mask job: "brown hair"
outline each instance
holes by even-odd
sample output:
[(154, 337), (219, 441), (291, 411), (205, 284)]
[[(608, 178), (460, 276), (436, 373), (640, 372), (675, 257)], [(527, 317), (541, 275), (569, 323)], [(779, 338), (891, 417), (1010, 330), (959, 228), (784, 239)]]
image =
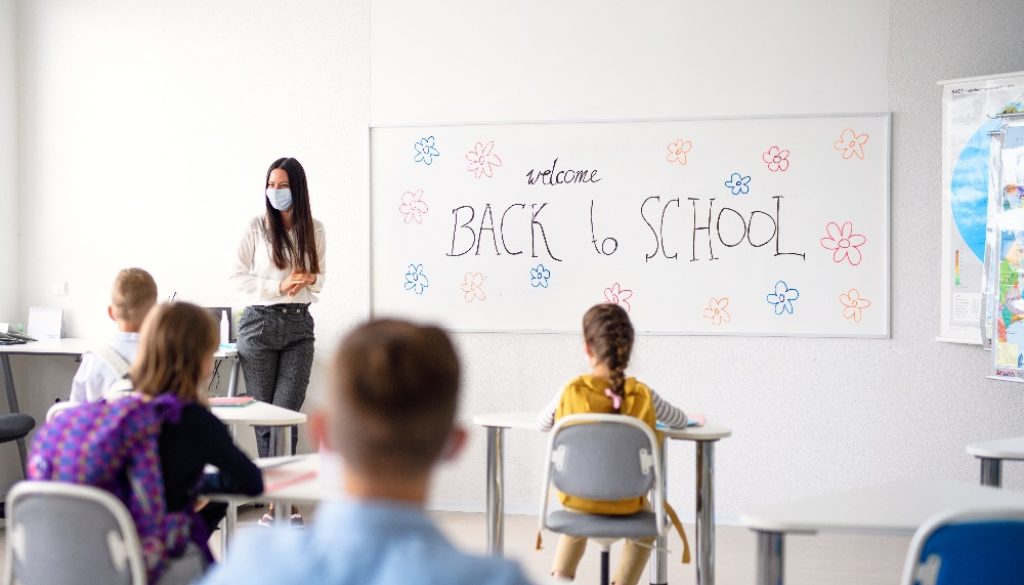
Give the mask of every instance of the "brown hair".
[(334, 378), (329, 398), (336, 420), (333, 431), (337, 448), (347, 464), (355, 470), (378, 476), (393, 476), (397, 474), (422, 474), (429, 470), (442, 453), (452, 429), (458, 401), (460, 370), (457, 355), (449, 337), (438, 327), (417, 325), (397, 320), (370, 321), (354, 330), (342, 341), (334, 359)]
[(137, 325), (141, 323), (151, 308), (156, 304), (157, 296), (157, 286), (152, 276), (146, 271), (140, 268), (128, 268), (120, 271), (117, 275), (112, 286), (111, 301), (115, 318)]
[(130, 374), (136, 391), (151, 397), (169, 393), (183, 400), (205, 403), (205, 393), (201, 393), (200, 384), (204, 363), (216, 350), (219, 344), (219, 333), (217, 325), (208, 311), (195, 305), (181, 302), (162, 304), (153, 309), (143, 324), (138, 352)]
[(634, 331), (627, 312), (616, 304), (605, 303), (593, 306), (583, 316), (583, 332), (585, 341), (598, 362), (606, 366), (609, 371), (610, 390), (620, 398), (624, 397), (625, 369), (628, 364), (635, 336)]
[(315, 243), (315, 230), (310, 205), (305, 171), (299, 162), (293, 158), (279, 158), (268, 167), (264, 188), (269, 184), (271, 172), (279, 168), (286, 172), (293, 201), (291, 209), (296, 241), (293, 242), (284, 226), (283, 214), (270, 204), (269, 200), (265, 200), (266, 216), (272, 259), (277, 268), (284, 269), (291, 265), (294, 269), (312, 274), (320, 274), (319, 258)]

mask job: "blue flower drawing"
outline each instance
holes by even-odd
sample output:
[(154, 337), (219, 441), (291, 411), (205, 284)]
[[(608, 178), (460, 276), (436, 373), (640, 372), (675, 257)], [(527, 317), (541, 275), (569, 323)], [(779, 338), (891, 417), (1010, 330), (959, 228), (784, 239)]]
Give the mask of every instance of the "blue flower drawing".
[(423, 271), (423, 264), (410, 264), (406, 273), (404, 286), (405, 290), (413, 291), (420, 296), (424, 291), (429, 285), (429, 280), (427, 276)]
[(800, 294), (798, 290), (790, 287), (785, 281), (779, 280), (775, 285), (774, 292), (767, 295), (767, 302), (774, 305), (775, 314), (778, 315), (785, 313), (794, 314), (793, 302), (799, 298)]
[(551, 272), (542, 264), (538, 264), (538, 266), (530, 269), (531, 279), (531, 286), (536, 288), (539, 287), (548, 288)]
[(749, 184), (751, 180), (751, 176), (744, 176), (740, 173), (734, 171), (724, 185), (731, 190), (732, 195), (748, 194), (750, 189)]
[(428, 136), (415, 143), (414, 147), (416, 151), (415, 162), (421, 162), (427, 165), (431, 165), (434, 158), (440, 156), (440, 154), (435, 144), (435, 136)]

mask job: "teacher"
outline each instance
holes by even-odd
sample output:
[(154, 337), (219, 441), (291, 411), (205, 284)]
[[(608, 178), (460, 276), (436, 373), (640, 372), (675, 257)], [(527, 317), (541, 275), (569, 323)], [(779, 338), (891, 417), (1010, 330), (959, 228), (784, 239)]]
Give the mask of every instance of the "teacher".
[[(314, 323), (308, 309), (322, 289), (325, 276), (325, 232), (323, 224), (312, 217), (305, 171), (295, 158), (280, 158), (269, 166), (265, 184), (265, 214), (252, 218), (240, 241), (231, 278), (237, 289), (247, 296), (247, 305), (240, 320), (237, 337), (237, 348), (248, 392), (258, 400), (295, 411), (302, 408), (310, 376), (314, 352)], [(259, 457), (267, 457), (270, 452), (270, 428), (265, 426), (255, 426)], [(294, 426), (291, 435), (291, 453), (295, 452), (298, 435)]]

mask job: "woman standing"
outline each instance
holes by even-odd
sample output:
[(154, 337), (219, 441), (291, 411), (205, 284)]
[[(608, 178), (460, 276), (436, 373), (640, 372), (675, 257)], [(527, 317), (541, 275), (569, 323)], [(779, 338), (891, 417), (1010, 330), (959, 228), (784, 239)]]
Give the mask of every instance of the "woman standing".
[[(314, 219), (311, 212), (305, 172), (300, 163), (292, 158), (280, 158), (268, 168), (265, 186), (265, 213), (252, 219), (240, 242), (231, 279), (238, 290), (248, 296), (248, 304), (240, 320), (237, 338), (242, 370), (249, 393), (258, 400), (297, 411), (302, 407), (310, 375), (314, 349), (314, 324), (308, 308), (322, 289), (325, 269), (325, 231), (322, 223)], [(257, 450), (262, 458), (269, 454), (270, 428), (256, 426)], [(297, 432), (293, 426), (291, 452), (295, 451)]]

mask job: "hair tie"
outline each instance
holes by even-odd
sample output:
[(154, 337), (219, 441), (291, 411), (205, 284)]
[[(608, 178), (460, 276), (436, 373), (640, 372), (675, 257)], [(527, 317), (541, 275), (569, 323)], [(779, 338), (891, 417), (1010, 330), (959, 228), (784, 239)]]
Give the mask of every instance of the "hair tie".
[(606, 388), (604, 393), (607, 397), (611, 399), (613, 408), (616, 410), (621, 410), (621, 405), (622, 397), (614, 393), (611, 388)]

